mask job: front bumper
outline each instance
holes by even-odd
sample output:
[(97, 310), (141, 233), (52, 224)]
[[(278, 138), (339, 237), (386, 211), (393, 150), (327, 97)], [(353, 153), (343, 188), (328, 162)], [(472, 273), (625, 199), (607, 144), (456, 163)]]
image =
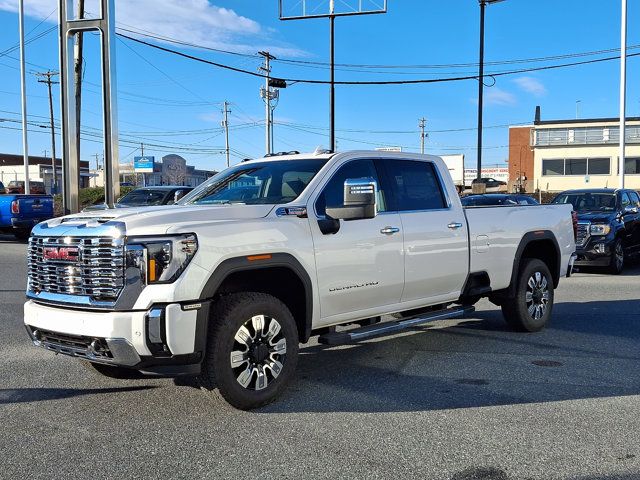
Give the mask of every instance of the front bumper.
[(202, 345), (196, 344), (197, 332), (200, 327), (198, 319), (200, 308), (186, 308), (179, 304), (158, 305), (147, 311), (104, 312), (72, 309), (43, 305), (29, 299), (24, 305), (24, 323), (34, 344), (55, 352), (88, 360), (94, 362), (137, 369), (151, 373), (170, 374), (197, 373), (202, 355)]
[(584, 266), (608, 266), (613, 253), (612, 250), (613, 242), (608, 241), (608, 238), (601, 237), (600, 239), (596, 238), (592, 238), (587, 245), (581, 248), (579, 246), (576, 250), (577, 257), (575, 263), (575, 267)]

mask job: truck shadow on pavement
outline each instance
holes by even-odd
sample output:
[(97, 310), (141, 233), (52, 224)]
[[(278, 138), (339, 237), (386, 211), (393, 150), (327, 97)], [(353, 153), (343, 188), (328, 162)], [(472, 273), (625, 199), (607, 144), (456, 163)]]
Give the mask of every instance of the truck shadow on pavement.
[(541, 332), (532, 334), (512, 332), (506, 326), (498, 309), (478, 311), (469, 319), (425, 326), (395, 337), (338, 347), (313, 346), (301, 349), (297, 380), (277, 402), (260, 410), (265, 412), (370, 412), (415, 411), (479, 407), (631, 395), (640, 394), (640, 300), (572, 302), (557, 303), (549, 327)]
[(92, 388), (88, 389), (68, 388), (24, 388), (0, 389), (0, 405), (7, 404), (28, 403), (32, 402), (65, 399), (81, 396), (131, 392), (158, 388), (159, 387), (148, 385), (143, 386), (116, 387), (112, 388)]

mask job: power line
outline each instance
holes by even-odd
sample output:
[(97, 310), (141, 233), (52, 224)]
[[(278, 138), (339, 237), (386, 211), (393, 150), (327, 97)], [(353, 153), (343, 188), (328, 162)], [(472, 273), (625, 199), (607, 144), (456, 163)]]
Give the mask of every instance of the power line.
[[(334, 83), (338, 85), (396, 85), (441, 83), (468, 80), (477, 80), (479, 75), (470, 75), (444, 78), (397, 80), (359, 81), (335, 81)], [(185, 53), (128, 36), (127, 35), (119, 34), (121, 36), (135, 42), (169, 53), (202, 63), (260, 78), (266, 78), (266, 75), (238, 68)], [(513, 70), (509, 71), (497, 72), (485, 74), (482, 78), (492, 78), (502, 76), (526, 73), (592, 64), (615, 60), (619, 60), (620, 56), (612, 56), (602, 58), (582, 61)], [(321, 84), (320, 85), (330, 84), (332, 82), (324, 80), (293, 78), (281, 78), (289, 83)], [(640, 56), (640, 53), (627, 54), (628, 58)]]

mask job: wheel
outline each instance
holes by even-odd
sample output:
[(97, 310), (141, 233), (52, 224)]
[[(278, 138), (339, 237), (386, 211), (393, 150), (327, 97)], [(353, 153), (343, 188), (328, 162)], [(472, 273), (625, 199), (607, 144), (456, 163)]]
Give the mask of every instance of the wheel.
[(19, 230), (15, 230), (14, 235), (16, 239), (23, 242), (28, 240), (30, 236), (31, 232), (30, 230), (26, 229), (17, 229)]
[(215, 396), (219, 395), (231, 405), (243, 411), (263, 406), (273, 401), (280, 395), (292, 378), (297, 364), (298, 344), (298, 332), (294, 318), (284, 303), (269, 294), (251, 292), (232, 294), (222, 298), (213, 307), (209, 329), (206, 354), (203, 360), (200, 381), (201, 386)]
[(136, 370), (117, 366), (83, 361), (82, 363), (85, 368), (93, 372), (110, 378), (121, 379), (137, 379), (144, 378), (143, 374)]
[(624, 249), (622, 241), (619, 237), (615, 242), (607, 271), (611, 274), (617, 275), (623, 272), (625, 261)]
[(504, 318), (511, 327), (518, 331), (535, 332), (544, 328), (552, 313), (554, 297), (554, 289), (553, 278), (546, 264), (539, 259), (523, 259), (516, 281), (516, 291), (515, 296), (504, 300), (501, 306)]

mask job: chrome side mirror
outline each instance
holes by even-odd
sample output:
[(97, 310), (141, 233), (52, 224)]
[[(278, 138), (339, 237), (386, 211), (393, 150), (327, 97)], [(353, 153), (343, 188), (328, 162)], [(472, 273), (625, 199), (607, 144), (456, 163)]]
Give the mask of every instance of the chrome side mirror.
[(348, 179), (344, 182), (344, 187), (343, 206), (339, 207), (326, 206), (326, 214), (333, 219), (352, 220), (375, 218), (377, 212), (376, 203), (377, 183), (373, 178), (367, 177), (366, 178)]

